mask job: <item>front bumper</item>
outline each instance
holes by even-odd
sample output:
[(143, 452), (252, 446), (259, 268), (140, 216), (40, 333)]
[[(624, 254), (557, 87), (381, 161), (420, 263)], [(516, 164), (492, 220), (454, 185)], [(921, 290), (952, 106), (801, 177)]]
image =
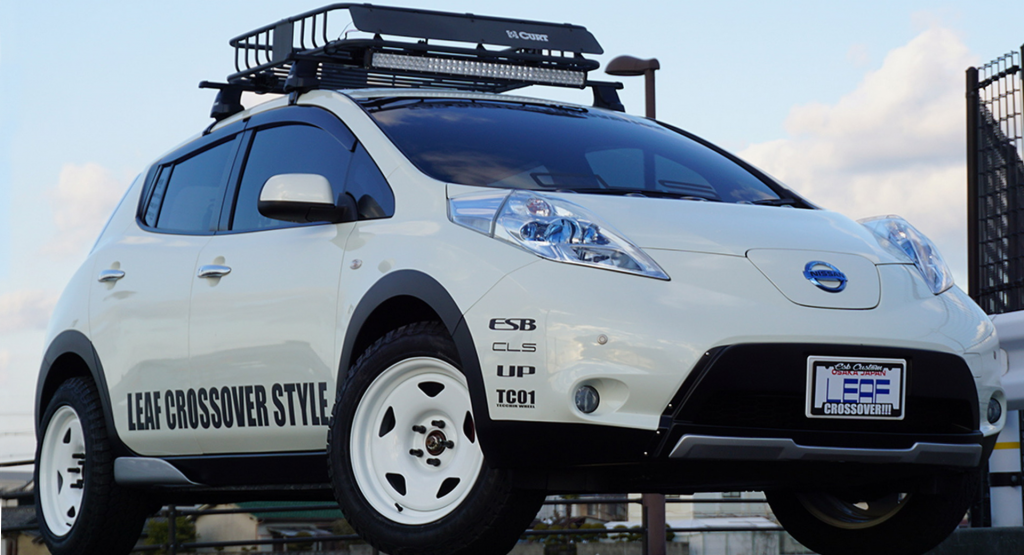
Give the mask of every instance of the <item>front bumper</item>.
[[(970, 466), (980, 448), (1002, 428), (1002, 422), (989, 425), (981, 416), (989, 398), (999, 393), (998, 346), (988, 319), (957, 289), (933, 296), (911, 269), (900, 265), (878, 266), (882, 286), (879, 306), (870, 310), (839, 310), (804, 307), (789, 301), (745, 257), (650, 250), (673, 279), (667, 282), (540, 260), (507, 276), (465, 314), (465, 324), (472, 333), (482, 374), (482, 389), (474, 392), (474, 410), (481, 424), (482, 445), (493, 465), (518, 467), (568, 466), (668, 460), (684, 436), (791, 441), (796, 448), (781, 448), (783, 460), (804, 448), (833, 448), (814, 452), (831, 461), (855, 460), (865, 449), (885, 451), (905, 462)], [(906, 416), (901, 422), (804, 418), (807, 356), (907, 358), (909, 379)], [(574, 408), (573, 393), (582, 383), (598, 388), (603, 403), (593, 414), (584, 414)], [(950, 445), (946, 462), (933, 447), (915, 448), (915, 444)], [(780, 460), (766, 449), (762, 461)]]

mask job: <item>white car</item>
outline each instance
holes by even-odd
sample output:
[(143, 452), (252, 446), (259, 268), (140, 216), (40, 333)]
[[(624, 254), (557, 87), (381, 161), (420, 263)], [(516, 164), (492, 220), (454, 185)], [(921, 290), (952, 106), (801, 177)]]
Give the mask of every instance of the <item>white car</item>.
[[(818, 553), (923, 553), (956, 528), (978, 489), (978, 476), (1006, 419), (1000, 378), (1007, 365), (990, 320), (958, 287), (932, 243), (898, 216), (859, 222), (818, 207), (738, 158), (673, 126), (607, 109), (495, 93), (537, 83), (594, 88), (598, 105), (617, 108), (613, 84), (585, 81), (600, 47), (582, 27), (351, 4), (301, 15), (233, 40), (240, 56), (261, 56), (222, 83), (213, 126), (155, 161), (133, 183), (54, 312), (37, 392), (37, 503), (43, 535), (53, 554), (125, 553), (135, 543), (145, 517), (163, 503), (336, 498), (355, 530), (389, 554), (507, 553), (549, 493), (764, 490), (777, 517), (796, 538)], [(356, 28), (376, 36), (299, 44), (311, 26), (336, 10), (348, 10)], [(397, 36), (505, 45), (506, 49), (464, 48), (387, 38)], [(245, 89), (286, 95), (244, 111), (237, 100)]]

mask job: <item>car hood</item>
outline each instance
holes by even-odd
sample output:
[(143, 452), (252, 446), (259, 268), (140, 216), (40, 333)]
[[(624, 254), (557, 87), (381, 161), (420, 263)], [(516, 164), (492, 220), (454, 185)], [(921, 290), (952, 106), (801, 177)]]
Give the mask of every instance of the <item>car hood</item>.
[(547, 194), (583, 206), (642, 248), (688, 251), (743, 256), (753, 249), (778, 249), (834, 252), (860, 255), (873, 263), (904, 263), (881, 248), (870, 231), (847, 217), (832, 211), (781, 207), (681, 200), (577, 194)]

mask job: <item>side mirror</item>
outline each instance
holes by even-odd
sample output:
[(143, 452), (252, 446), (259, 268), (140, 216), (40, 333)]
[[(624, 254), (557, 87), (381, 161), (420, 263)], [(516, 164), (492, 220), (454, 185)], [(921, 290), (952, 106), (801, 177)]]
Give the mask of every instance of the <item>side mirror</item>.
[(268, 179), (261, 190), (257, 206), (260, 214), (273, 219), (301, 223), (325, 222), (334, 223), (352, 222), (358, 219), (358, 213), (355, 201), (349, 194), (342, 194), (339, 202), (335, 203), (330, 183), (325, 177), (315, 174), (295, 174), (277, 174)]

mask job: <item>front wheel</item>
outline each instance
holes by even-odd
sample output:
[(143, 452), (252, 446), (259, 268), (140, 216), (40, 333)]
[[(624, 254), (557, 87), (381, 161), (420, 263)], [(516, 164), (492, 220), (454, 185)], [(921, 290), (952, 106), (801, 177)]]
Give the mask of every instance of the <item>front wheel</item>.
[(945, 475), (941, 494), (914, 493), (837, 491), (793, 492), (767, 491), (766, 496), (774, 514), (785, 529), (802, 544), (821, 555), (920, 555), (938, 545), (956, 529), (973, 501), (979, 478), (978, 471)]
[(467, 383), (459, 365), (457, 352), (443, 325), (425, 322), (405, 326), (390, 332), (368, 349), (351, 369), (335, 403), (329, 438), (329, 469), (336, 498), (352, 526), (375, 547), (393, 555), (470, 554), (507, 553), (538, 510), (544, 494), (514, 488), (505, 472), (489, 468), (479, 444)]
[(51, 553), (55, 555), (116, 555), (129, 553), (138, 540), (150, 507), (149, 503), (140, 493), (118, 486), (114, 481), (114, 460), (99, 398), (93, 383), (82, 378), (71, 378), (57, 389), (46, 410), (40, 423), (42, 431), (36, 454), (35, 482), (36, 510), (41, 533)]

